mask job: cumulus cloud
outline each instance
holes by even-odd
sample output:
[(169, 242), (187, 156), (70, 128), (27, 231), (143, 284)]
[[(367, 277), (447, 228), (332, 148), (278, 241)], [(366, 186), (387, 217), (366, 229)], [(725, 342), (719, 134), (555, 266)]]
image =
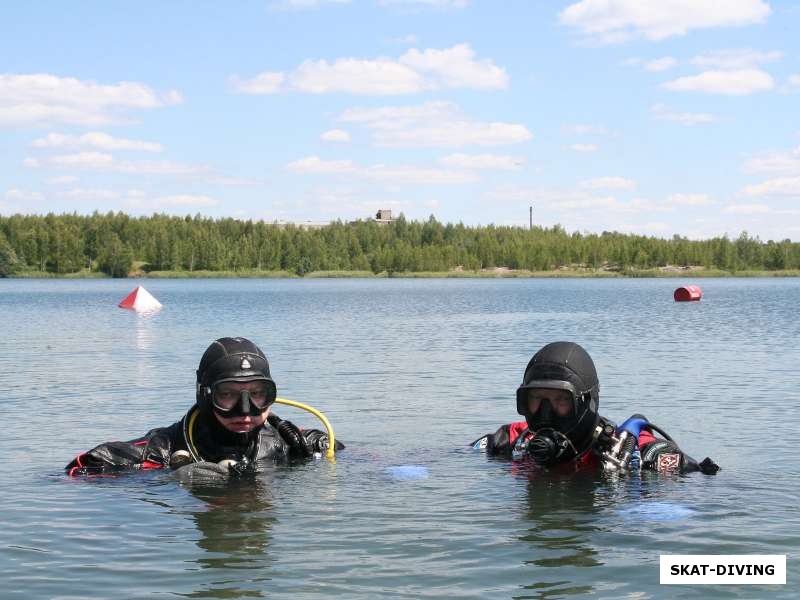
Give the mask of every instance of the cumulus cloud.
[(708, 206), (715, 203), (714, 199), (710, 196), (706, 194), (673, 194), (667, 197), (666, 202), (666, 206)]
[(626, 41), (635, 37), (644, 37), (651, 40), (659, 40), (674, 36), (684, 35), (694, 29), (717, 27), (749, 25), (764, 22), (771, 12), (769, 5), (761, 0), (741, 0), (726, 2), (715, 0), (582, 0), (564, 8), (558, 17), (562, 24), (576, 28), (587, 37), (599, 43), (613, 43)]
[(356, 172), (356, 167), (352, 160), (338, 160), (326, 161), (321, 159), (317, 156), (311, 156), (293, 161), (286, 165), (286, 169), (291, 172), (305, 174), (309, 173), (318, 174), (344, 174)]
[(626, 60), (624, 64), (631, 66), (640, 66), (646, 70), (652, 72), (658, 72), (665, 71), (677, 66), (678, 62), (674, 57), (663, 57), (661, 58), (647, 60), (639, 58), (634, 58)]
[(351, 136), (347, 131), (339, 129), (335, 129), (324, 132), (320, 135), (320, 139), (327, 142), (331, 142), (346, 143), (351, 141)]
[(683, 91), (738, 96), (746, 95), (770, 90), (774, 88), (773, 78), (767, 73), (758, 69), (742, 69), (740, 70), (710, 70), (694, 76), (682, 77), (662, 84), (662, 88), (674, 91)]
[(729, 205), (722, 209), (722, 213), (729, 214), (749, 215), (770, 213), (771, 211), (769, 206), (762, 204), (741, 204), (737, 205)]
[(66, 175), (64, 176), (60, 176), (49, 178), (45, 181), (49, 184), (54, 185), (63, 185), (79, 181), (79, 177), (70, 175)]
[(549, 210), (555, 211), (576, 212), (591, 211), (625, 213), (649, 213), (668, 210), (644, 199), (634, 198), (628, 201), (622, 201), (612, 195), (595, 195), (591, 189), (573, 188), (533, 188), (510, 186), (503, 186), (486, 193), (485, 198), (495, 201), (526, 202), (538, 207), (543, 206)]
[(601, 189), (608, 189), (631, 190), (636, 189), (636, 183), (632, 180), (617, 176), (606, 176), (585, 180), (579, 183), (578, 187), (582, 189), (592, 190)]
[(745, 164), (745, 171), (752, 173), (757, 173), (761, 172), (765, 173), (788, 174), (800, 173), (800, 146), (794, 149), (784, 152), (771, 152), (758, 155), (748, 160)]
[(47, 167), (77, 169), (91, 171), (133, 174), (180, 175), (204, 175), (210, 177), (215, 175), (212, 169), (205, 165), (193, 165), (178, 163), (170, 161), (118, 161), (112, 154), (92, 151), (85, 151), (69, 154), (55, 155), (42, 159), (25, 159), (25, 166), (32, 168), (40, 168)]
[(13, 201), (20, 201), (24, 202), (39, 201), (43, 200), (43, 196), (40, 192), (32, 191), (26, 191), (15, 188), (6, 190), (5, 195), (5, 199)]
[(289, 163), (285, 168), (289, 171), (300, 174), (343, 175), (364, 179), (391, 182), (430, 184), (458, 184), (475, 182), (479, 179), (473, 174), (469, 172), (404, 165), (396, 166), (389, 166), (381, 164), (364, 167), (357, 165), (352, 160), (341, 160), (325, 161), (316, 156), (310, 156)]
[(800, 198), (800, 177), (782, 177), (768, 180), (759, 184), (747, 186), (743, 189), (742, 194), (749, 196), (783, 196), (796, 197)]
[(761, 51), (750, 49), (725, 49), (711, 52), (697, 56), (690, 60), (690, 63), (704, 69), (718, 69), (735, 70), (748, 69), (764, 63), (775, 62), (783, 57), (783, 53), (778, 51)]
[(180, 194), (151, 197), (139, 190), (130, 190), (127, 194), (124, 200), (125, 204), (132, 208), (138, 209), (155, 210), (167, 210), (179, 208), (191, 209), (196, 208), (205, 208), (215, 206), (219, 203), (215, 198), (205, 195)]
[(650, 110), (655, 119), (676, 122), (687, 126), (691, 126), (702, 123), (709, 123), (715, 121), (716, 117), (712, 114), (708, 113), (701, 113), (679, 112), (672, 111), (663, 104), (654, 104)]
[(503, 155), (483, 154), (471, 155), (460, 153), (450, 155), (439, 158), (439, 163), (447, 167), (451, 168), (471, 170), (517, 170), (525, 163), (525, 159), (521, 157)]
[(588, 124), (568, 124), (563, 126), (562, 127), (562, 132), (566, 134), (579, 135), (606, 135), (610, 133), (605, 126)]
[(59, 192), (59, 197), (72, 200), (89, 200), (93, 201), (102, 200), (110, 200), (115, 199), (120, 196), (118, 193), (112, 190), (104, 189), (87, 189), (76, 188)]
[(242, 80), (236, 75), (229, 77), (229, 82), (232, 88), (237, 92), (245, 94), (261, 95), (279, 93), (286, 78), (284, 74), (280, 72), (264, 72), (248, 80)]
[(181, 95), (175, 90), (159, 94), (145, 84), (136, 82), (122, 82), (110, 85), (70, 78), (59, 77), (48, 74), (30, 74), (24, 75), (0, 74), (0, 125), (38, 125), (50, 123), (64, 123), (82, 125), (96, 125), (129, 122), (131, 118), (126, 114), (131, 111), (157, 108), (176, 104), (182, 101)]
[(31, 143), (31, 147), (42, 148), (57, 148), (66, 147), (71, 148), (88, 147), (106, 150), (131, 150), (153, 152), (161, 152), (164, 148), (158, 143), (118, 138), (102, 132), (90, 132), (79, 136), (67, 135), (56, 133), (50, 133), (46, 136), (35, 140)]
[(433, 147), (454, 148), (472, 145), (481, 146), (494, 146), (519, 143), (530, 140), (533, 136), (524, 125), (500, 122), (481, 122), (475, 121), (464, 115), (456, 104), (448, 102), (432, 101), (420, 105), (408, 106), (395, 106), (372, 108), (352, 108), (345, 111), (339, 117), (340, 121), (360, 124), (372, 131), (373, 144), (382, 147)]
[(570, 149), (576, 152), (583, 153), (592, 153), (598, 151), (599, 147), (594, 144), (581, 143), (571, 144)]
[(508, 88), (508, 76), (505, 69), (497, 66), (489, 59), (477, 59), (475, 53), (468, 44), (459, 44), (447, 49), (411, 49), (396, 59), (383, 57), (372, 59), (340, 58), (330, 62), (326, 60), (306, 60), (288, 74), (281, 72), (264, 72), (251, 79), (243, 79), (233, 75), (228, 81), (236, 92), (248, 94), (270, 94), (285, 91), (294, 91), (313, 94), (342, 93), (369, 95), (393, 95), (408, 94), (434, 90), (464, 88), (494, 90)]

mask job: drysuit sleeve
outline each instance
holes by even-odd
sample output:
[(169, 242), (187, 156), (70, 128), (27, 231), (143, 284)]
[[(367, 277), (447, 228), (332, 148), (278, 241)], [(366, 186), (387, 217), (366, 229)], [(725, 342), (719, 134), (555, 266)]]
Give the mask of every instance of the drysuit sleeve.
[(721, 469), (713, 460), (707, 457), (699, 463), (690, 456), (682, 451), (674, 441), (657, 438), (648, 430), (643, 430), (639, 437), (639, 446), (642, 469), (655, 471), (663, 473), (687, 473), (699, 471), (705, 474), (714, 474)]
[(64, 468), (69, 476), (88, 475), (138, 469), (160, 469), (169, 464), (169, 457), (173, 442), (176, 425), (166, 428), (160, 428), (152, 430), (140, 438), (128, 441), (115, 441), (103, 443), (88, 451), (78, 455)]
[(527, 427), (527, 423), (523, 422), (516, 422), (509, 424), (503, 425), (494, 432), (486, 435), (476, 440), (470, 444), (473, 449), (485, 451), (489, 455), (511, 458), (514, 444), (519, 436)]

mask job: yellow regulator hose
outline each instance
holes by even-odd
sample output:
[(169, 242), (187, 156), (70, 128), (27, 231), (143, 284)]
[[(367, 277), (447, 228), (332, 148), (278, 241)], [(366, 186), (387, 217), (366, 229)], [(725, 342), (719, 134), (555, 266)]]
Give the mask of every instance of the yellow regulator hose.
[(318, 410), (308, 405), (295, 401), (282, 398), (276, 398), (275, 402), (277, 403), (302, 409), (315, 415), (323, 424), (327, 430), (328, 440), (328, 447), (325, 454), (326, 458), (333, 459), (335, 455), (334, 449), (335, 443), (334, 431), (327, 418)]

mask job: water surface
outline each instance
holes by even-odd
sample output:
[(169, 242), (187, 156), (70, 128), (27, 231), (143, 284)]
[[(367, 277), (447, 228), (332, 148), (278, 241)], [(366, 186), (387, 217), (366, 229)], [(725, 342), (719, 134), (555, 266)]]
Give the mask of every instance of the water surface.
[[(800, 302), (800, 279), (701, 279), (705, 297), (701, 303), (673, 303), (674, 280), (379, 280), (152, 280), (143, 283), (165, 306), (158, 314), (138, 315), (115, 307), (134, 285), (130, 280), (0, 280), (0, 353), (4, 434), (0, 439), (0, 578), (3, 598), (254, 598), (274, 596), (525, 598), (795, 597), (800, 529), (796, 446), (800, 387), (797, 307)], [(210, 340), (227, 335), (249, 336), (267, 351), (280, 395), (312, 404), (326, 414), (348, 447), (333, 464), (324, 460), (262, 472), (256, 482), (186, 487), (159, 472), (86, 479), (65, 479), (60, 469), (76, 454), (104, 440), (129, 439), (178, 420), (193, 401), (195, 365)], [(595, 357), (601, 382), (601, 413), (617, 421), (639, 411), (671, 433), (697, 460), (709, 455), (724, 467), (718, 475), (612, 481), (598, 476), (530, 476), (505, 461), (490, 460), (465, 448), (470, 441), (516, 417), (514, 393), (530, 355), (545, 343), (561, 339), (579, 341)], [(659, 554), (760, 554), (787, 554), (788, 586), (659, 586)], [(312, 416), (282, 406), (277, 412), (305, 427), (316, 425)]]

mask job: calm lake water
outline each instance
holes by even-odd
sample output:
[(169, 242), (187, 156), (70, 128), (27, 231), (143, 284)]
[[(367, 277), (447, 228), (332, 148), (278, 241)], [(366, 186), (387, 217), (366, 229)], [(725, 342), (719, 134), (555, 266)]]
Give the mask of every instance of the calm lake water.
[[(0, 377), (4, 431), (0, 439), (0, 598), (11, 599), (344, 597), (558, 598), (576, 596), (604, 598), (797, 598), (800, 539), (798, 428), (800, 417), (800, 279), (604, 280), (378, 280), (144, 280), (145, 285), (165, 306), (158, 314), (140, 315), (115, 307), (136, 281), (0, 280)], [(324, 459), (262, 473), (255, 482), (188, 487), (157, 471), (117, 477), (67, 479), (61, 469), (76, 454), (104, 440), (129, 439), (179, 419), (193, 401), (196, 363), (211, 339), (231, 335), (249, 336), (266, 350), (281, 396), (312, 404), (327, 415), (347, 448), (332, 464)], [(601, 413), (617, 421), (639, 411), (670, 433), (696, 459), (712, 456), (724, 469), (717, 475), (611, 480), (597, 476), (529, 478), (504, 461), (490, 460), (466, 447), (473, 439), (515, 419), (515, 391), (531, 353), (547, 342), (564, 339), (582, 343), (596, 360), (601, 383)], [(787, 586), (659, 586), (659, 554), (766, 554), (787, 554)], [(672, 292), (681, 283), (700, 283), (706, 296), (700, 303), (673, 303)], [(318, 425), (310, 414), (280, 406), (276, 412), (305, 427)], [(428, 478), (401, 480), (392, 466), (424, 466)]]

